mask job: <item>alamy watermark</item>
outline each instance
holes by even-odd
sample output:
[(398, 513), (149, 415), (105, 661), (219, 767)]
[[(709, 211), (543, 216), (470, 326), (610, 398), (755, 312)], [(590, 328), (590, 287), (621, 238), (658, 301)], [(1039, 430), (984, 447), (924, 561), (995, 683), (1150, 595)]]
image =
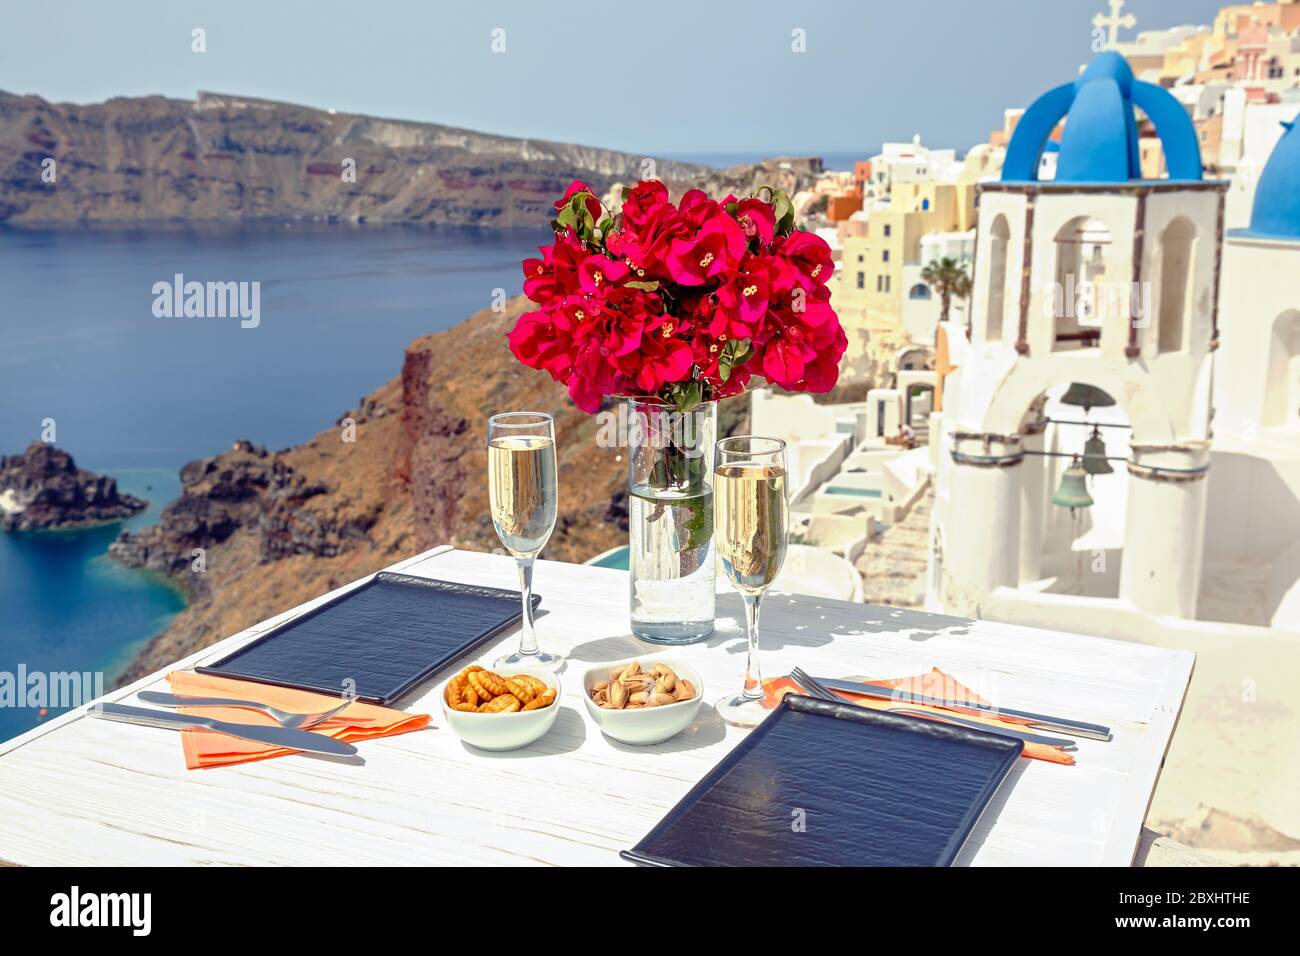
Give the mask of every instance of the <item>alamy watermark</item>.
[(67, 892), (56, 893), (50, 897), (51, 910), (49, 920), (53, 928), (103, 928), (108, 927), (129, 928), (136, 937), (151, 935), (152, 894), (147, 892), (86, 892), (74, 884)]
[(171, 282), (160, 281), (153, 284), (153, 316), (160, 318), (239, 318), (241, 328), (257, 328), (260, 324), (260, 281), (186, 281), (182, 273), (176, 273)]
[(27, 708), (39, 710), (54, 708), (76, 708), (104, 695), (104, 676), (102, 672), (63, 672), (29, 671), (25, 664), (20, 663), (16, 672), (0, 671), (0, 708)]
[(1068, 318), (1096, 322), (1112, 317), (1122, 317), (1131, 321), (1134, 328), (1146, 328), (1150, 323), (1152, 308), (1152, 291), (1150, 281), (1077, 280), (1073, 273), (1067, 273), (1063, 281), (1051, 282), (1044, 285), (1043, 314), (1051, 318)]
[(642, 407), (633, 410), (627, 402), (620, 402), (616, 409), (599, 412), (596, 416), (598, 427), (595, 443), (601, 448), (674, 448), (688, 458), (698, 458), (706, 453), (704, 430), (708, 417), (679, 411), (669, 406), (652, 410)]

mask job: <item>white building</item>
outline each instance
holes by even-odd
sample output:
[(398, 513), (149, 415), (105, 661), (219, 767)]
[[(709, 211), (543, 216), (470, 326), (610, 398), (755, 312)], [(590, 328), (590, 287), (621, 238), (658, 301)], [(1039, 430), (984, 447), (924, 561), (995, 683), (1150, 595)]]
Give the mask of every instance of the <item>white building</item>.
[(1236, 87), (1225, 92), (1223, 103), (1223, 137), (1220, 154), (1220, 164), (1232, 172), (1232, 182), (1227, 201), (1225, 223), (1230, 228), (1243, 228), (1247, 226), (1253, 206), (1255, 188), (1264, 167), (1281, 137), (1284, 123), (1293, 121), (1300, 113), (1300, 99), (1290, 99), (1277, 103), (1248, 103), (1244, 88)]
[[(918, 261), (905, 263), (902, 268), (903, 298), (901, 321), (911, 342), (932, 344), (935, 340), (935, 332), (941, 316), (941, 301), (921, 276), (926, 264), (942, 258), (951, 258), (968, 266), (974, 260), (976, 231), (972, 229), (965, 232), (939, 232), (927, 234), (920, 238), (920, 252)], [(966, 302), (953, 298), (950, 307), (950, 320), (965, 322)]]
[(890, 194), (894, 182), (909, 182), (942, 181), (959, 166), (955, 150), (949, 149), (936, 150), (923, 146), (919, 132), (910, 143), (884, 143), (881, 153), (871, 158), (872, 175), (871, 182), (873, 194), (878, 197)]
[[(943, 401), (932, 419), (930, 461), (935, 473), (925, 600), (929, 609), (1194, 650), (1197, 667), (1147, 822), (1237, 863), (1295, 861), (1295, 854), (1263, 850), (1300, 840), (1300, 711), (1293, 690), (1300, 663), (1300, 134), (1287, 130), (1261, 171), (1247, 230), (1224, 229), (1224, 183), (1204, 182), (1187, 111), (1105, 62), (1048, 94), (1024, 115), (1007, 152), (1003, 182), (985, 188), (980, 197), (971, 343), (956, 322), (942, 327), (936, 361)], [(1070, 421), (1096, 422), (1110, 470), (1064, 488), (1078, 505), (1085, 489), (1094, 504), (1073, 511), (1050, 502), (1071, 459), (1037, 452), (1081, 453), (1092, 432)], [(1163, 142), (1170, 178), (1143, 183), (1129, 138), (1137, 108), (1150, 116)], [(1109, 286), (1138, 283), (1125, 311), (1098, 308), (1077, 290), (1082, 279)], [(1067, 112), (1054, 182), (1033, 181), (1042, 145)], [(1060, 402), (1073, 383), (1103, 390), (1116, 404), (1104, 408)], [(1104, 664), (1091, 662), (1098, 680), (1105, 680)]]
[[(1008, 149), (1003, 181), (982, 187), (973, 308), (973, 338), (959, 368), (945, 382), (938, 466), (929, 602), (948, 611), (1133, 636), (1154, 618), (1196, 619), (1206, 538), (1214, 350), (1218, 344), (1219, 224), (1226, 183), (1203, 181), (1194, 128), (1183, 107), (1161, 88), (1136, 81), (1122, 57), (1108, 52), (1098, 57), (1077, 81), (1047, 93), (1026, 112)], [(1105, 453), (1120, 460), (1111, 474), (1090, 479), (1096, 507), (1072, 513), (1049, 503), (1059, 477), (1092, 431), (1071, 423), (1086, 419), (1108, 426)], [(1151, 116), (1163, 141), (1171, 179), (1143, 182), (1137, 160), (1135, 106)], [(1059, 404), (1062, 394), (1075, 382), (1101, 390), (1114, 402), (1106, 414)], [(1062, 116), (1066, 119), (1054, 181), (1035, 179), (1043, 146)]]
[(1222, 342), (1215, 359), (1215, 452), (1211, 464), (1231, 475), (1231, 481), (1211, 485), (1210, 549), (1231, 572), (1237, 587), (1255, 594), (1255, 623), (1300, 632), (1300, 293), (1300, 131), (1290, 123), (1260, 177), (1249, 229), (1228, 232), (1224, 248), (1222, 297), (1219, 311)]

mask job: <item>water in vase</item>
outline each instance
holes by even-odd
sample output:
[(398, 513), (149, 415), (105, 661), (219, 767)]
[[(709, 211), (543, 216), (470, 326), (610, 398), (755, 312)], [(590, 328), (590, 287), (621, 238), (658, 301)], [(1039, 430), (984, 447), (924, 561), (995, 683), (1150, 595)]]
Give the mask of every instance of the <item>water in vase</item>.
[(683, 644), (698, 640), (712, 633), (715, 609), (715, 553), (713, 543), (713, 492), (706, 484), (697, 490), (657, 489), (644, 484), (632, 486), (629, 493), (631, 624), (633, 633), (644, 640), (668, 644)]

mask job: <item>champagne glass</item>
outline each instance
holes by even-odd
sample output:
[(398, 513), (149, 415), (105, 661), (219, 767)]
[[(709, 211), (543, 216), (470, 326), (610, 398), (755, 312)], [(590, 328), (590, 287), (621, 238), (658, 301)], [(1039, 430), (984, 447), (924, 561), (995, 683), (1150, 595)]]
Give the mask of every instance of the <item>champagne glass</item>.
[(516, 558), (522, 595), (522, 630), (518, 650), (496, 660), (494, 666), (529, 665), (559, 670), (564, 665), (564, 657), (540, 651), (536, 637), (532, 601), (532, 576), (535, 559), (550, 537), (557, 518), (558, 492), (553, 420), (551, 415), (538, 412), (509, 412), (490, 417), (488, 425), (488, 472), (490, 508), (494, 527), (504, 546)]
[(786, 475), (786, 443), (780, 439), (752, 436), (736, 436), (721, 440), (715, 446), (714, 473), (715, 539), (725, 573), (740, 594), (744, 604), (748, 641), (748, 660), (742, 692), (726, 696), (714, 705), (722, 720), (736, 726), (753, 727), (770, 712), (761, 705), (764, 697), (759, 662), (759, 613), (762, 596), (780, 572), (787, 550), (788, 509)]

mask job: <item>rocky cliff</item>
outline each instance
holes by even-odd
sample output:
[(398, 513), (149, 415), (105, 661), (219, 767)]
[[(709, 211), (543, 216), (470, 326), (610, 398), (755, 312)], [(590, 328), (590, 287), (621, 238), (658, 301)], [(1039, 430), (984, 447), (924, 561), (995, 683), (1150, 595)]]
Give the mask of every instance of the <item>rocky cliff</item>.
[(46, 443), (34, 440), (22, 454), (0, 458), (0, 531), (19, 531), (72, 528), (119, 520), (137, 513), (148, 505), (145, 501), (119, 492), (115, 480), (77, 467), (70, 454)]
[[(542, 225), (551, 215), (551, 204), (574, 178), (585, 179), (601, 191), (640, 178), (645, 157), (599, 148), (498, 136), (444, 126), (337, 113), (273, 101), (206, 93), (191, 101), (155, 97), (119, 98), (92, 105), (52, 104), (41, 98), (0, 93), (0, 221), (36, 223), (103, 221), (286, 219), (404, 222), (499, 227)], [(756, 167), (713, 172), (702, 166), (658, 160), (653, 173), (680, 188), (697, 182), (720, 188), (755, 180)], [(821, 164), (814, 159), (776, 160), (770, 173), (809, 182)]]
[(187, 464), (181, 472), (182, 495), (163, 510), (159, 524), (120, 536), (109, 551), (126, 564), (170, 573), (190, 592), (191, 604), (144, 650), (122, 680), (131, 680), (321, 593), (441, 542), (486, 551), (500, 546), (487, 514), (485, 420), (490, 413), (510, 408), (545, 409), (556, 414), (561, 513), (544, 557), (579, 561), (626, 540), (626, 512), (621, 500), (626, 468), (618, 448), (602, 448), (596, 443), (597, 420), (573, 408), (563, 387), (511, 360), (503, 339), (526, 304), (521, 298), (500, 314), (485, 310), (450, 330), (417, 340), (407, 349), (400, 373), (307, 443), (275, 453), (241, 440), (225, 453)]

